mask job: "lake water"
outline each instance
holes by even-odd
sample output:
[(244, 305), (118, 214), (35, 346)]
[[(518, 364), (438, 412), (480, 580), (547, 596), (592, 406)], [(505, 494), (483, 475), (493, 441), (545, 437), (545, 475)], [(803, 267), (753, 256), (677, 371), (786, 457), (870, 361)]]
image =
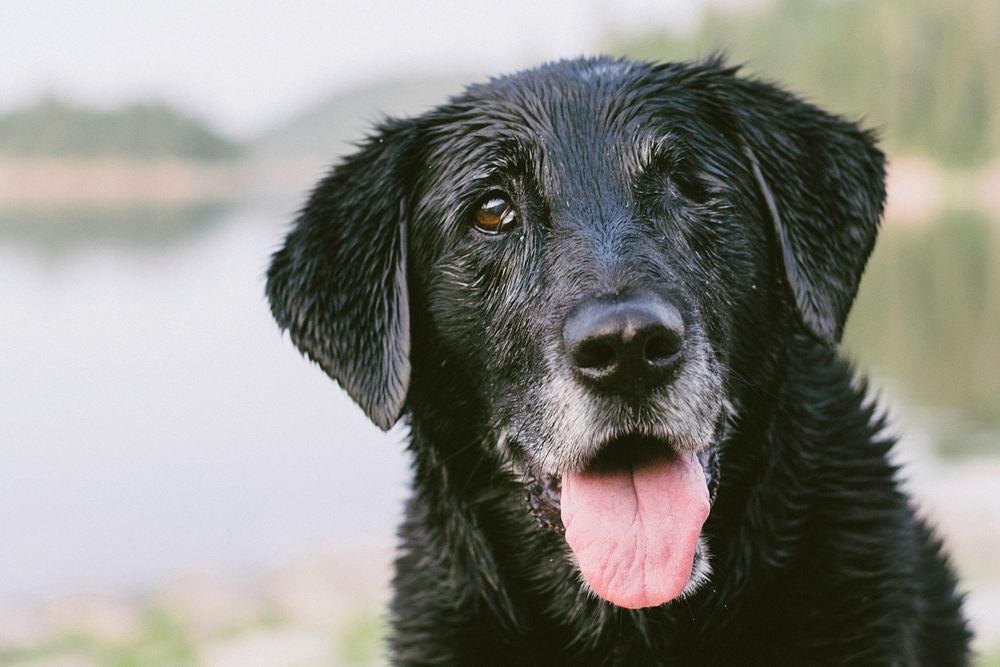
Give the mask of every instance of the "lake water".
[[(0, 605), (78, 591), (142, 592), (193, 569), (254, 576), (300, 555), (341, 548), (347, 553), (383, 554), (392, 545), (409, 479), (401, 431), (382, 435), (320, 369), (303, 359), (271, 319), (263, 293), (263, 275), (294, 208), (293, 204), (262, 204), (234, 210), (201, 206), (179, 211), (117, 212), (73, 211), (70, 215), (0, 216), (0, 541)], [(907, 439), (896, 452), (908, 460), (903, 476), (947, 538), (971, 592), (968, 607), (986, 647), (1000, 640), (1000, 589), (995, 574), (1000, 503), (995, 492), (997, 439), (993, 434), (980, 445), (963, 436), (954, 449), (971, 457), (944, 463), (929, 455), (941, 447), (919, 421), (903, 420)], [(908, 284), (879, 276), (905, 248), (917, 263), (924, 256), (906, 245), (884, 245), (855, 309), (868, 329), (855, 331), (862, 350), (925, 348), (871, 337), (888, 328), (880, 323), (887, 292), (880, 285)], [(955, 227), (990, 234), (963, 244), (921, 235), (938, 248), (966, 248), (956, 266), (976, 265), (975, 257), (1000, 250), (993, 227)], [(1000, 318), (996, 302), (988, 296), (960, 323), (988, 339)], [(886, 305), (887, 317), (949, 323), (960, 318), (926, 308), (950, 300), (925, 298), (934, 290), (920, 289), (922, 318)], [(946, 337), (936, 358), (939, 379), (958, 364)], [(990, 374), (974, 394), (995, 396), (996, 378)], [(954, 282), (962, 271), (939, 271), (933, 275)], [(988, 354), (974, 359), (987, 369), (996, 367)], [(995, 271), (975, 281), (997, 286)], [(992, 459), (970, 458), (978, 452), (991, 452)]]
[(80, 243), (58, 248), (0, 235), (0, 535), (0, 600), (85, 588), (136, 591), (193, 567), (247, 572), (317, 545), (391, 544), (408, 480), (401, 432), (381, 434), (321, 370), (304, 360), (272, 321), (263, 294), (263, 273), (290, 217), (284, 211), (261, 208), (225, 212), (193, 233), (162, 243)]

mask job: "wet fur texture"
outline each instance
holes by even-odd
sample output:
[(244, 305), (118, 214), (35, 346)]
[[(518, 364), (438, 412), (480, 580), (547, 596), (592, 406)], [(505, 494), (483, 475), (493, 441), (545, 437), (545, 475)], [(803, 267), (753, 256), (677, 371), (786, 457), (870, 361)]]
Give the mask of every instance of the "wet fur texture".
[[(664, 65), (602, 59), (563, 61), (477, 85), (420, 117), (387, 121), (318, 184), (269, 269), (267, 290), (274, 316), (299, 348), (339, 382), (382, 429), (403, 418), (409, 427), (414, 476), (396, 565), (389, 645), (393, 663), (410, 665), (961, 665), (967, 662), (969, 637), (954, 579), (938, 542), (899, 487), (880, 411), (839, 351), (839, 338), (875, 238), (884, 198), (884, 161), (870, 133), (716, 61)], [(543, 481), (586, 466), (621, 438), (640, 436), (700, 454), (715, 498), (686, 596), (659, 607), (630, 612), (597, 598), (584, 586), (562, 535), (552, 526), (558, 493)], [(642, 394), (604, 395), (582, 386), (568, 369), (559, 333), (568, 311), (584, 299), (634, 290), (650, 291), (678, 306), (685, 320), (684, 364), (667, 386)], [(500, 191), (517, 210), (516, 224), (504, 234), (486, 235), (469, 224), (478, 205)]]

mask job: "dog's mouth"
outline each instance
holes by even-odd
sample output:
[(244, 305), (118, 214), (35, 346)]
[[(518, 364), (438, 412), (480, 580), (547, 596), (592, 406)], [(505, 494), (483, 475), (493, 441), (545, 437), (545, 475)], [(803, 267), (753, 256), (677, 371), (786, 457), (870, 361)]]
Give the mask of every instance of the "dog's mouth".
[(692, 577), (701, 529), (711, 509), (710, 486), (715, 460), (708, 453), (676, 452), (665, 439), (631, 435), (609, 441), (583, 470), (570, 470), (559, 476), (529, 472), (525, 475), (529, 507), (542, 526), (563, 533), (584, 578), (598, 596), (627, 609), (658, 606), (681, 595)]

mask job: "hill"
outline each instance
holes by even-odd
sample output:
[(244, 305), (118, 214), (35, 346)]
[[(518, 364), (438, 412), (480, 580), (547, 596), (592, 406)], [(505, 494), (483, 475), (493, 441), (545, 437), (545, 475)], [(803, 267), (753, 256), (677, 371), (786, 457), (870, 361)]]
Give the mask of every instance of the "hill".
[(453, 75), (381, 81), (376, 83), (332, 94), (298, 113), (282, 124), (261, 134), (251, 145), (252, 152), (261, 158), (312, 159), (328, 161), (346, 151), (351, 145), (364, 137), (375, 123), (387, 116), (416, 114), (461, 91), (463, 86), (478, 77)]

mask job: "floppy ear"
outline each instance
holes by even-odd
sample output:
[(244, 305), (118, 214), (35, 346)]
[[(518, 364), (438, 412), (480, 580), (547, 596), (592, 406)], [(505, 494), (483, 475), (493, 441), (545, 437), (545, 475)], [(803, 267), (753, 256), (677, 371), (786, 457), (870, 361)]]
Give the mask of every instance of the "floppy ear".
[(391, 121), (380, 127), (380, 131), (329, 173), (313, 191), (280, 250), (274, 254), (267, 275), (267, 294), (273, 315), (300, 350), (338, 381), (375, 424), (386, 431), (398, 420), (404, 408), (410, 375), (410, 340), (406, 266), (405, 188), (403, 184), (402, 165), (412, 132), (411, 121)]
[(744, 151), (773, 225), (787, 284), (790, 289), (802, 322), (815, 337), (831, 345), (839, 342), (866, 263), (873, 248), (885, 197), (885, 157), (876, 146), (873, 134), (802, 101), (773, 86), (756, 81), (731, 77), (729, 83), (729, 113), (735, 115)]

